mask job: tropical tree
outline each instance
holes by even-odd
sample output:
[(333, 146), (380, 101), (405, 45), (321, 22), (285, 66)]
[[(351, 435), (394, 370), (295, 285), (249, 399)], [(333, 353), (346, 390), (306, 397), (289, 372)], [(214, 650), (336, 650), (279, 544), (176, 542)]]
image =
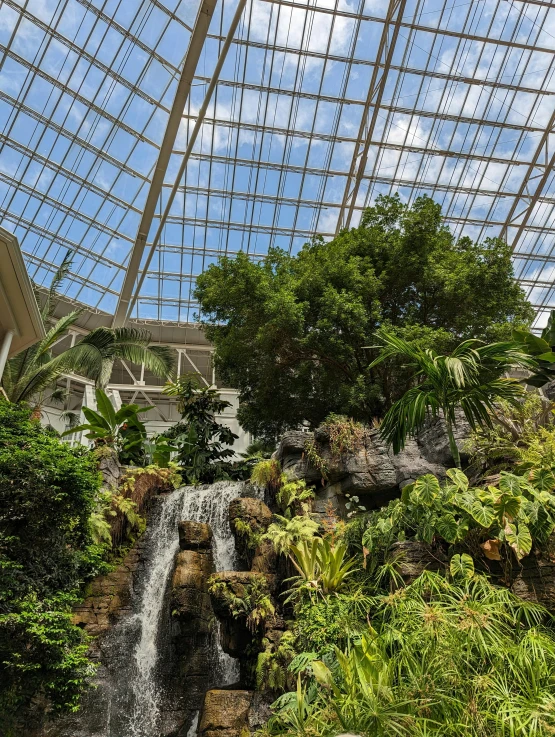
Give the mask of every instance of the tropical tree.
[(175, 382), (169, 382), (163, 389), (164, 394), (177, 398), (181, 421), (165, 432), (164, 436), (172, 441), (173, 445), (177, 447), (177, 461), (180, 465), (182, 476), (187, 484), (210, 483), (222, 478), (228, 478), (228, 460), (234, 455), (230, 447), (238, 437), (227, 427), (217, 421), (215, 416), (222, 413), (231, 404), (220, 398), (216, 388), (201, 387), (195, 375), (179, 377)]
[(1, 380), (2, 386), (8, 398), (13, 402), (32, 400), (39, 408), (44, 399), (44, 392), (53, 385), (62, 374), (72, 372), (81, 374), (95, 381), (98, 387), (103, 387), (108, 383), (115, 359), (122, 359), (137, 364), (143, 363), (148, 370), (163, 378), (171, 376), (174, 366), (173, 353), (169, 347), (150, 344), (151, 336), (149, 331), (135, 328), (111, 328), (100, 327), (93, 330), (74, 345), (55, 355), (52, 349), (65, 335), (81, 314), (81, 310), (74, 310), (50, 325), (53, 319), (57, 290), (71, 267), (72, 255), (69, 251), (54, 276), (47, 296), (40, 312), (46, 329), (46, 338), (11, 358), (7, 363)]
[(450, 355), (439, 355), (431, 349), (421, 350), (382, 328), (376, 335), (383, 344), (382, 351), (370, 368), (392, 357), (409, 361), (410, 368), (417, 369), (413, 377), (418, 383), (407, 391), (387, 412), (380, 427), (381, 436), (392, 445), (395, 454), (403, 449), (407, 438), (420, 430), (428, 418), (442, 416), (445, 420), (451, 453), (456, 464), (460, 468), (460, 456), (454, 435), (457, 408), (461, 408), (472, 429), (482, 426), (491, 427), (495, 401), (501, 400), (516, 404), (522, 398), (524, 390), (517, 380), (507, 378), (502, 375), (513, 367), (529, 369), (536, 367), (534, 359), (523, 352), (519, 343), (501, 342), (485, 345), (476, 340), (463, 341)]
[(488, 239), (480, 243), (456, 237), (443, 222), (440, 205), (425, 196), (406, 206), (396, 197), (382, 197), (364, 213), (359, 227), (342, 231), (328, 243), (316, 237), (295, 255), (271, 247), (266, 258), (255, 262), (245, 253), (222, 258), (198, 277), (196, 290), (203, 328), (216, 349), (216, 366), (221, 380), (240, 391), (239, 422), (256, 437), (272, 441), (286, 428), (295, 428), (305, 420), (315, 427), (334, 411), (366, 422), (381, 415), (410, 387), (411, 373), (394, 361), (368, 369), (376, 355), (367, 348), (379, 326), (388, 325), (394, 333), (418, 347), (447, 353), (463, 340), (475, 338), (489, 342), (510, 339), (512, 327), (526, 326), (534, 314), (513, 274), (510, 248), (500, 239)]
[(87, 431), (86, 437), (91, 440), (97, 445), (104, 445), (116, 449), (121, 463), (141, 463), (144, 456), (144, 446), (146, 439), (146, 429), (144, 423), (139, 419), (139, 415), (154, 408), (152, 406), (142, 407), (136, 404), (125, 405), (116, 411), (110, 399), (102, 389), (96, 389), (96, 395), (97, 411), (87, 407), (81, 409), (88, 422), (67, 430), (63, 435), (72, 434), (81, 431)]

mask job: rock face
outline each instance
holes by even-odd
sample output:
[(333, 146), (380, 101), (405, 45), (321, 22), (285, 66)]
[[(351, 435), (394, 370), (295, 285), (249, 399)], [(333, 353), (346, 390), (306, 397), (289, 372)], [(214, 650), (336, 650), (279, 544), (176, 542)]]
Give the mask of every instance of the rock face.
[(210, 548), (212, 543), (212, 530), (208, 524), (194, 521), (181, 521), (178, 525), (179, 543), (181, 550), (195, 550), (200, 549), (205, 550)]
[(270, 560), (270, 548), (263, 542), (257, 542), (257, 538), (267, 530), (272, 520), (272, 513), (267, 505), (259, 498), (241, 497), (231, 501), (229, 508), (229, 523), (235, 539), (236, 549), (242, 561), (250, 568), (254, 558), (258, 558), (257, 568), (253, 570), (262, 570), (265, 566), (268, 570), (262, 572), (271, 572), (271, 565), (276, 559)]
[(210, 550), (180, 550), (176, 557), (175, 568), (172, 579), (171, 602), (170, 606), (173, 617), (183, 623), (188, 623), (188, 633), (193, 634), (208, 634), (211, 630), (211, 622), (213, 618), (213, 612), (207, 588), (207, 582), (213, 570), (212, 554)]
[[(444, 478), (446, 470), (452, 463), (445, 426), (441, 419), (429, 423), (415, 439), (409, 439), (403, 451), (396, 455), (386, 445), (377, 430), (367, 430), (361, 443), (353, 452), (334, 455), (330, 447), (329, 434), (324, 427), (317, 429), (314, 433), (288, 432), (282, 438), (275, 455), (290, 478), (304, 479), (308, 483), (318, 483), (323, 473), (309, 463), (305, 450), (307, 441), (313, 441), (327, 468), (327, 485), (316, 495), (315, 512), (323, 513), (325, 505), (331, 502), (340, 513), (343, 494), (364, 495), (362, 502), (367, 508), (380, 506), (398, 493), (400, 488), (422, 475), (429, 473)], [(455, 435), (460, 451), (469, 432), (465, 418), (459, 417)]]
[(541, 604), (551, 611), (555, 611), (555, 563), (547, 559), (532, 554), (521, 560), (521, 568), (513, 582), (512, 587), (513, 593), (525, 600)]
[(437, 571), (442, 570), (447, 563), (442, 554), (432, 550), (430, 546), (425, 543), (414, 540), (407, 540), (394, 543), (389, 551), (398, 558), (397, 570), (407, 585), (413, 582), (424, 570)]
[(102, 643), (101, 636), (114, 626), (119, 619), (131, 613), (130, 602), (135, 582), (135, 575), (139, 571), (144, 569), (144, 562), (142, 552), (142, 544), (139, 540), (127, 554), (122, 562), (114, 571), (98, 577), (88, 586), (86, 598), (74, 608), (73, 623), (82, 627), (90, 635), (96, 638), (91, 645), (93, 655), (98, 653)]
[(247, 737), (249, 733), (249, 710), (253, 696), (252, 691), (238, 690), (211, 690), (206, 693), (199, 728), (199, 737)]

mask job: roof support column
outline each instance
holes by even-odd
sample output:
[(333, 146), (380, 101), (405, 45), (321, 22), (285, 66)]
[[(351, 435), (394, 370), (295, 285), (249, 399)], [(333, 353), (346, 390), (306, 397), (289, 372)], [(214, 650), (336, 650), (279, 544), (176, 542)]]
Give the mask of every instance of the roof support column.
[(140, 266), (147, 239), (168, 166), (192, 83), (209, 28), (210, 22), (218, 0), (202, 0), (200, 5), (186, 55), (183, 68), (154, 171), (147, 198), (132, 251), (113, 320), (112, 327), (122, 327), (125, 323), (130, 299)]
[(372, 75), (353, 156), (337, 223), (336, 234), (343, 228), (349, 228), (357, 198), (360, 185), (366, 167), (370, 145), (374, 133), (385, 86), (406, 4), (406, 0), (391, 0), (385, 20)]

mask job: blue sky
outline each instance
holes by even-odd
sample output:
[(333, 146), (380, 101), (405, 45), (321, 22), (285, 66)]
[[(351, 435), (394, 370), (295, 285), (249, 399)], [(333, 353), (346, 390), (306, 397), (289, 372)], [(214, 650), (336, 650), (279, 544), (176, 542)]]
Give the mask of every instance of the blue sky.
[[(69, 247), (76, 251), (73, 271), (66, 288), (69, 297), (109, 313), (114, 311), (196, 15), (198, 0), (95, 0), (96, 12), (78, 0), (9, 0), (0, 4), (0, 216), (2, 225), (19, 236), (32, 278), (45, 284)], [(137, 305), (139, 318), (178, 322), (192, 321), (195, 307), (191, 294), (195, 277), (221, 254), (243, 250), (261, 259), (272, 244), (296, 252), (314, 232), (333, 237), (357, 144), (387, 4), (379, 0), (289, 0), (284, 3), (249, 0), (169, 217)], [(410, 0), (406, 3), (375, 123), (351, 224), (378, 194), (398, 191), (405, 201), (425, 192), (440, 201), (453, 231), (481, 239), (498, 233), (508, 216), (555, 109), (555, 10), (525, 2)], [(553, 290), (553, 212), (555, 182), (550, 176), (521, 234), (518, 227), (508, 228), (508, 240), (516, 238), (515, 269), (540, 311), (540, 323), (555, 302)], [(175, 144), (157, 213), (164, 209), (236, 3), (219, 0)], [(514, 213), (526, 212), (529, 202), (521, 196)], [(555, 150), (553, 136), (548, 137), (548, 158)], [(160, 223), (155, 217), (151, 238)]]

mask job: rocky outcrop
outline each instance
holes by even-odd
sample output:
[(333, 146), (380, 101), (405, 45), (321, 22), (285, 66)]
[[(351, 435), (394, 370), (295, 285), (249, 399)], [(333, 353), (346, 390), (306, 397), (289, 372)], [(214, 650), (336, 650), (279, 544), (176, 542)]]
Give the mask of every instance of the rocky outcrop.
[(102, 645), (102, 636), (107, 632), (123, 617), (131, 613), (130, 603), (135, 583), (135, 576), (139, 571), (144, 569), (144, 561), (142, 553), (142, 544), (140, 539), (130, 550), (119, 565), (112, 572), (97, 577), (87, 586), (85, 599), (74, 607), (73, 623), (81, 627), (90, 635), (94, 637), (91, 647), (91, 654), (96, 657)]
[(205, 550), (210, 548), (212, 543), (212, 531), (209, 524), (192, 521), (182, 521), (178, 523), (179, 546), (181, 550)]
[(547, 557), (532, 554), (521, 560), (521, 567), (514, 579), (511, 587), (514, 594), (527, 601), (541, 604), (552, 612), (555, 610), (555, 563)]
[(424, 570), (435, 571), (443, 570), (447, 564), (447, 560), (445, 556), (441, 551), (435, 550), (425, 543), (415, 540), (408, 540), (394, 543), (391, 548), (390, 552), (396, 561), (396, 566), (398, 573), (402, 576), (404, 581), (407, 585), (413, 582)]
[[(428, 473), (444, 478), (447, 467), (452, 465), (447, 434), (443, 420), (437, 420), (429, 423), (416, 438), (408, 440), (404, 450), (395, 456), (382, 439), (378, 430), (368, 428), (353, 452), (334, 454), (330, 446), (329, 434), (325, 427), (318, 428), (314, 433), (288, 432), (282, 438), (274, 456), (280, 461), (282, 468), (290, 478), (302, 479), (309, 483), (319, 484), (322, 478), (322, 471), (309, 462), (305, 448), (308, 441), (312, 441), (326, 468), (326, 486), (318, 491), (314, 511), (322, 514), (326, 505), (331, 501), (337, 511), (342, 512), (343, 498), (345, 494), (364, 496), (363, 504), (368, 508), (380, 506), (396, 495), (403, 486)], [(457, 444), (461, 450), (470, 430), (463, 417), (458, 419), (456, 436)]]
[(253, 697), (253, 692), (242, 690), (211, 690), (206, 693), (199, 728), (199, 737), (246, 737), (250, 734), (249, 725), (249, 711)]
[(177, 553), (171, 587), (171, 611), (174, 618), (183, 623), (189, 623), (189, 634), (206, 634), (210, 632), (213, 613), (207, 586), (208, 579), (213, 571), (213, 563), (211, 549), (206, 550), (182, 550)]
[(267, 505), (261, 499), (248, 497), (241, 497), (232, 501), (229, 506), (229, 523), (235, 539), (236, 549), (243, 563), (249, 568), (254, 558), (268, 552), (267, 546), (263, 546), (261, 550), (257, 552), (257, 548), (260, 544), (260, 536), (265, 533), (272, 520), (272, 513)]

